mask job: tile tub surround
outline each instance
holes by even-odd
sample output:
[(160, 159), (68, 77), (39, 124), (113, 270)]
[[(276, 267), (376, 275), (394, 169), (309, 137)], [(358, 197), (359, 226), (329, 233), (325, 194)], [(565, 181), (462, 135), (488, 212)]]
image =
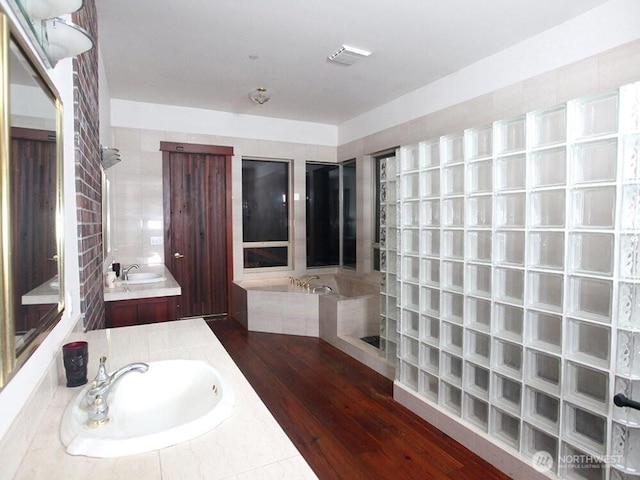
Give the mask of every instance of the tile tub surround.
[[(242, 325), (251, 331), (309, 336), (319, 337), (319, 298), (323, 296), (332, 296), (339, 300), (360, 298), (365, 299), (379, 295), (379, 286), (344, 275), (335, 275), (321, 275), (310, 283), (311, 287), (325, 285), (332, 287), (332, 292), (327, 293), (323, 291), (314, 294), (301, 287), (292, 286), (288, 278), (283, 278), (237, 281), (233, 283), (233, 316)], [(378, 322), (378, 316), (376, 312), (371, 318)]]
[(102, 355), (106, 355), (109, 372), (132, 361), (150, 361), (181, 358), (208, 361), (228, 380), (236, 396), (233, 416), (209, 433), (188, 442), (148, 453), (114, 459), (102, 459), (67, 455), (59, 438), (60, 420), (67, 404), (81, 390), (59, 386), (16, 474), (15, 479), (49, 479), (54, 471), (56, 478), (75, 479), (128, 479), (134, 477), (148, 479), (206, 478), (211, 479), (245, 479), (317, 478), (295, 447), (269, 412), (213, 333), (202, 319), (180, 321), (87, 332), (84, 337), (89, 343), (90, 356), (89, 369), (91, 377), (96, 372), (98, 359)]

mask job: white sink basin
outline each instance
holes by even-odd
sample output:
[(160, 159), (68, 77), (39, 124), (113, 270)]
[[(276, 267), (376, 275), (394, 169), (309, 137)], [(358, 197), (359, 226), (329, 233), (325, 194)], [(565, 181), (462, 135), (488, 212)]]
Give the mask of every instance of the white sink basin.
[(149, 363), (149, 370), (145, 373), (131, 372), (119, 379), (108, 396), (109, 422), (99, 428), (86, 426), (88, 415), (84, 397), (90, 386), (85, 387), (67, 407), (63, 416), (60, 433), (61, 439), (69, 454), (96, 457), (116, 457), (137, 454), (170, 446), (192, 439), (209, 431), (231, 416), (234, 402), (234, 394), (227, 382), (212, 366), (205, 362), (192, 360), (168, 360)]
[(134, 273), (129, 273), (127, 276), (127, 280), (124, 281), (124, 283), (129, 284), (141, 284), (158, 282), (166, 280), (162, 274), (158, 273), (150, 272), (136, 272)]

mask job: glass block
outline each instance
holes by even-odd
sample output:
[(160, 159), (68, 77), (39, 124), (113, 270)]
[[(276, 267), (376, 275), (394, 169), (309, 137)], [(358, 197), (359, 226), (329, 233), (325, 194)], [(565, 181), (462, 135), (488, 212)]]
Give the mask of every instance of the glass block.
[(489, 407), (488, 403), (465, 393), (464, 402), (464, 411), (463, 416), (466, 420), (482, 430), (482, 431), (487, 432), (489, 419)]
[(619, 467), (636, 474), (640, 474), (640, 428), (633, 427), (613, 422), (612, 427), (611, 452), (612, 462)]
[(420, 268), (420, 261), (419, 257), (404, 256), (402, 259), (402, 276), (403, 280), (411, 282), (419, 282)]
[(435, 375), (439, 375), (440, 361), (440, 350), (435, 347), (423, 344), (420, 344), (420, 367), (425, 370), (429, 371)]
[(435, 285), (435, 286), (439, 285), (440, 279), (440, 261), (436, 259), (422, 258), (420, 259), (421, 265), (421, 282), (425, 284)]
[(388, 274), (386, 283), (387, 289), (387, 294), (391, 297), (395, 297), (397, 294), (397, 276), (393, 274)]
[(533, 310), (527, 310), (527, 341), (529, 345), (554, 353), (561, 353), (562, 347), (562, 316), (540, 312)]
[(539, 456), (542, 452), (549, 457), (545, 459), (545, 465), (540, 465), (534, 462), (534, 467), (538, 470), (543, 470), (547, 475), (557, 472), (559, 440), (555, 437), (550, 435), (528, 423), (524, 423), (522, 446), (522, 453), (526, 456), (532, 458), (532, 461), (539, 460)]
[(621, 278), (625, 279), (636, 280), (640, 280), (640, 234), (624, 234), (620, 236), (620, 267), (619, 274)]
[(526, 362), (525, 375), (526, 384), (532, 386), (540, 390), (555, 395), (560, 395), (561, 391), (561, 362), (559, 357), (531, 349), (527, 349), (525, 361)]
[(617, 158), (617, 139), (608, 139), (602, 141), (583, 143), (574, 146), (572, 154), (571, 173), (572, 182), (576, 184), (598, 182), (616, 182)]
[(463, 327), (447, 322), (442, 322), (441, 327), (441, 347), (456, 355), (460, 356), (462, 355), (463, 339)]
[(440, 319), (425, 315), (421, 315), (419, 335), (421, 340), (437, 346), (439, 344), (440, 332)]
[(626, 328), (640, 328), (640, 284), (634, 284), (623, 282), (619, 282), (618, 305), (618, 311), (617, 320), (618, 326)]
[(506, 411), (515, 415), (520, 415), (522, 400), (522, 384), (519, 382), (498, 374), (493, 374), (491, 386), (491, 402)]
[(421, 172), (420, 176), (421, 186), (421, 195), (426, 198), (433, 197), (438, 197), (440, 194), (440, 169), (432, 169)]
[(622, 210), (621, 217), (621, 229), (640, 229), (640, 185), (624, 185), (623, 190)]
[(467, 248), (467, 255), (469, 261), (491, 262), (492, 256), (492, 231), (467, 231), (467, 240), (466, 244)]
[(528, 301), (528, 305), (555, 312), (562, 312), (563, 300), (563, 276), (558, 274), (535, 272), (528, 272), (528, 290), (527, 295)]
[(493, 330), (494, 334), (508, 340), (518, 342), (522, 342), (523, 336), (523, 327), (524, 313), (523, 308), (497, 303), (494, 306)]
[(620, 130), (626, 132), (640, 130), (640, 87), (639, 82), (629, 84), (625, 85), (620, 88), (620, 113), (621, 121)]
[(469, 392), (470, 392), (475, 396), (488, 401), (490, 389), (490, 371), (487, 369), (470, 362), (466, 362), (464, 369), (464, 389)]
[(563, 432), (567, 439), (580, 446), (587, 449), (597, 455), (604, 455), (606, 450), (607, 442), (607, 437), (606, 418), (565, 402), (564, 405), (564, 423)]
[(464, 194), (464, 176), (465, 178), (464, 164), (463, 164), (442, 168), (442, 191), (443, 195), (460, 195)]
[(493, 364), (494, 370), (498, 371), (518, 379), (522, 379), (523, 357), (522, 346), (517, 344), (501, 340), (502, 339), (494, 339), (493, 344), (494, 356), (494, 360)]
[(509, 303), (514, 303), (519, 305), (523, 305), (524, 293), (524, 272), (520, 270), (501, 268), (494, 268), (494, 290), (496, 300)]
[(553, 269), (564, 270), (564, 233), (560, 232), (542, 232), (530, 232), (528, 245), (529, 249), (529, 265), (535, 267), (547, 269)]
[(569, 268), (572, 272), (611, 276), (613, 273), (614, 243), (614, 238), (613, 234), (598, 233), (570, 233), (569, 238), (570, 242), (569, 255)]
[(496, 171), (495, 182), (496, 190), (500, 191), (515, 190), (521, 190), (526, 188), (526, 156), (522, 154), (516, 155), (501, 157), (496, 160)]
[(443, 291), (441, 294), (441, 314), (443, 319), (457, 323), (462, 323), (464, 315), (464, 299), (463, 295), (455, 293)]
[(458, 387), (462, 387), (463, 363), (460, 357), (443, 352), (442, 355), (440, 364), (441, 370), (441, 378), (449, 383)]
[(413, 145), (401, 148), (400, 161), (401, 171), (404, 172), (413, 170), (417, 170), (419, 167), (419, 145)]
[(559, 433), (560, 415), (560, 402), (559, 398), (537, 390), (527, 387), (525, 390), (524, 404), (525, 418), (536, 425), (556, 435)]
[(572, 460), (563, 462), (558, 465), (558, 473), (561, 478), (567, 478), (583, 480), (606, 480), (606, 465), (595, 457), (590, 453), (563, 442), (561, 445), (561, 454), (563, 458)]
[(492, 209), (493, 197), (489, 195), (479, 196), (469, 197), (467, 200), (467, 224), (472, 227), (491, 227), (492, 223)]
[(567, 323), (568, 324), (566, 354), (571, 358), (595, 366), (603, 368), (609, 368), (611, 333), (611, 328), (604, 326), (580, 321), (573, 319), (568, 319)]
[(419, 230), (415, 229), (402, 229), (402, 238), (404, 253), (411, 254), (419, 254), (419, 242), (420, 234)]
[(569, 300), (567, 309), (568, 313), (579, 317), (607, 323), (611, 323), (613, 286), (611, 280), (605, 280), (583, 277), (569, 276), (568, 288)]
[(436, 167), (440, 165), (440, 147), (439, 142), (435, 141), (429, 142), (422, 142), (419, 144), (420, 150), (420, 168), (427, 168)]
[(565, 396), (585, 408), (595, 411), (606, 413), (609, 401), (609, 377), (608, 372), (598, 370), (579, 364), (570, 361), (565, 364), (565, 373), (563, 382), (565, 389)]
[(419, 362), (419, 342), (413, 338), (402, 335), (401, 340), (401, 358), (412, 365), (417, 366)]
[(640, 473), (634, 474), (618, 470), (612, 466), (610, 473), (610, 480), (640, 480)]
[(640, 180), (640, 135), (628, 135), (623, 138), (623, 156), (622, 160), (623, 180), (628, 182)]
[(613, 229), (615, 225), (616, 186), (606, 186), (571, 190), (571, 195), (572, 199), (571, 226), (575, 228), (584, 228)]
[(587, 137), (615, 133), (618, 127), (618, 93), (614, 92), (603, 96), (594, 97), (582, 99), (575, 101), (577, 120), (577, 128), (576, 135), (579, 137)]
[(406, 200), (419, 199), (419, 186), (420, 185), (418, 173), (410, 173), (412, 174), (407, 174), (400, 177), (401, 185), (401, 198)]
[(437, 403), (438, 399), (439, 389), (439, 380), (437, 376), (426, 372), (421, 371), (419, 378), (419, 388), (418, 392), (423, 396), (435, 403)]
[(465, 349), (465, 359), (471, 360), (475, 363), (486, 367), (490, 367), (491, 347), (491, 339), (489, 335), (471, 330), (466, 330)]
[(490, 434), (510, 447), (519, 450), (520, 436), (520, 420), (516, 417), (492, 406), (490, 425)]
[(421, 204), (421, 219), (420, 224), (421, 226), (438, 227), (440, 224), (440, 200), (430, 200), (428, 201), (423, 201)]
[(530, 162), (530, 186), (533, 188), (557, 186), (566, 185), (566, 149), (562, 147), (551, 149), (538, 151), (531, 153)]
[(521, 228), (525, 227), (526, 204), (525, 202), (526, 198), (524, 193), (514, 193), (510, 194), (503, 194), (495, 196), (495, 214), (496, 224), (498, 227)]
[(545, 111), (535, 112), (532, 115), (533, 131), (533, 146), (544, 146), (564, 142), (566, 138), (566, 109), (565, 104)]
[(418, 368), (410, 363), (404, 361), (400, 361), (400, 377), (401, 383), (405, 385), (414, 391), (417, 391), (418, 385)]
[(444, 199), (442, 202), (443, 209), (442, 214), (442, 223), (444, 226), (457, 227), (464, 227), (464, 206), (465, 202), (464, 198), (451, 198), (449, 199)]
[(442, 150), (442, 154), (441, 159), (443, 164), (447, 164), (460, 163), (464, 161), (464, 138), (462, 134), (457, 135), (451, 135), (441, 138), (440, 143)]
[(418, 311), (419, 307), (419, 286), (414, 284), (404, 283), (402, 285), (402, 306), (411, 309)]
[(420, 235), (421, 241), (421, 252), (423, 255), (434, 256), (440, 256), (440, 230), (436, 229), (427, 229), (421, 231)]
[(464, 230), (442, 230), (442, 248), (444, 257), (456, 259), (464, 259)]
[[(640, 401), (640, 380), (632, 380), (618, 376), (616, 376), (615, 379), (614, 394), (622, 394), (629, 399), (636, 401)], [(629, 408), (612, 408), (612, 418), (618, 422), (629, 426), (640, 427), (640, 410)]]
[(551, 190), (547, 191), (535, 192), (530, 195), (530, 225), (533, 227), (546, 228), (550, 227), (557, 228), (562, 228), (565, 224), (565, 194), (564, 190)]
[(422, 292), (421, 301), (421, 312), (431, 314), (437, 316), (439, 315), (440, 307), (440, 291), (436, 289), (426, 287), (422, 287), (421, 292)]
[(470, 129), (466, 131), (466, 137), (467, 141), (466, 148), (467, 157), (471, 160), (491, 156), (492, 152), (492, 140), (493, 133), (492, 126), (488, 126), (486, 127)]
[(397, 203), (397, 186), (395, 181), (388, 180), (385, 184), (381, 184), (381, 201), (382, 199), (382, 185), (386, 185), (386, 191), (385, 198), (383, 202), (389, 204), (389, 205)]
[(403, 334), (409, 335), (415, 338), (419, 338), (420, 317), (418, 313), (408, 310), (402, 310), (401, 317), (401, 330)]
[(417, 227), (420, 223), (420, 203), (412, 201), (407, 201), (402, 204), (402, 215), (401, 217), (403, 226), (411, 227), (413, 226)]
[(490, 159), (486, 161), (481, 161), (468, 164), (467, 169), (467, 193), (473, 194), (482, 193), (492, 193), (493, 189), (493, 163)]
[(466, 291), (472, 295), (485, 297), (490, 299), (492, 292), (492, 275), (491, 266), (479, 264), (467, 264), (466, 271)]
[(494, 244), (496, 251), (495, 260), (497, 264), (519, 266), (524, 266), (525, 256), (525, 236), (524, 232), (512, 231), (499, 231), (495, 233)]
[(491, 300), (472, 297), (465, 297), (465, 322), (471, 327), (478, 330), (489, 332), (491, 328), (491, 321), (492, 317), (491, 312)]
[(521, 116), (513, 119), (496, 122), (495, 127), (497, 131), (497, 153), (505, 153), (523, 150), (526, 145), (526, 125), (525, 116)]
[(635, 331), (617, 330), (616, 355), (616, 373), (621, 375), (630, 376), (636, 378), (640, 378), (640, 353), (640, 332)]
[(457, 291), (462, 291), (464, 286), (464, 263), (460, 262), (447, 261), (443, 261), (441, 266), (442, 270), (442, 286), (447, 289)]
[(451, 385), (445, 382), (441, 381), (441, 391), (442, 397), (440, 403), (441, 405), (452, 413), (458, 416), (461, 416), (462, 404), (462, 393), (461, 389), (453, 385)]

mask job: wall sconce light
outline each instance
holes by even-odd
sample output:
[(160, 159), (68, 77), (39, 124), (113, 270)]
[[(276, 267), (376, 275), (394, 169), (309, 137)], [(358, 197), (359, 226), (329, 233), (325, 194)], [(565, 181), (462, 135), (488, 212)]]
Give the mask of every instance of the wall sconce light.
[(43, 47), (52, 62), (53, 66), (61, 59), (70, 57), (74, 57), (93, 48), (94, 42), (90, 35), (83, 29), (74, 23), (68, 22), (60, 18), (43, 20), (44, 32)]
[(267, 102), (270, 98), (270, 94), (267, 93), (266, 88), (262, 87), (258, 87), (257, 89), (249, 94), (249, 98), (254, 102), (260, 105), (262, 105)]
[(117, 163), (121, 161), (119, 150), (115, 148), (110, 148), (101, 146), (101, 159), (100, 159), (102, 167), (106, 170)]
[(84, 0), (21, 0), (22, 7), (32, 21), (42, 20), (54, 18), (66, 14), (73, 13), (83, 8)]

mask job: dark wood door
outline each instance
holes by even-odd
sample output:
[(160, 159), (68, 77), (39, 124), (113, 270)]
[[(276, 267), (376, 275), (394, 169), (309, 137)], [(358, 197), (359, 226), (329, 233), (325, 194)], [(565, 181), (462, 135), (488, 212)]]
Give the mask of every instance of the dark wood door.
[(231, 235), (231, 158), (234, 149), (227, 147), (160, 142), (163, 153), (163, 184), (165, 233), (164, 238), (165, 263), (182, 288), (182, 296), (178, 306), (178, 314), (180, 318), (200, 316), (220, 315), (228, 312), (230, 287), (228, 283), (232, 280)]

